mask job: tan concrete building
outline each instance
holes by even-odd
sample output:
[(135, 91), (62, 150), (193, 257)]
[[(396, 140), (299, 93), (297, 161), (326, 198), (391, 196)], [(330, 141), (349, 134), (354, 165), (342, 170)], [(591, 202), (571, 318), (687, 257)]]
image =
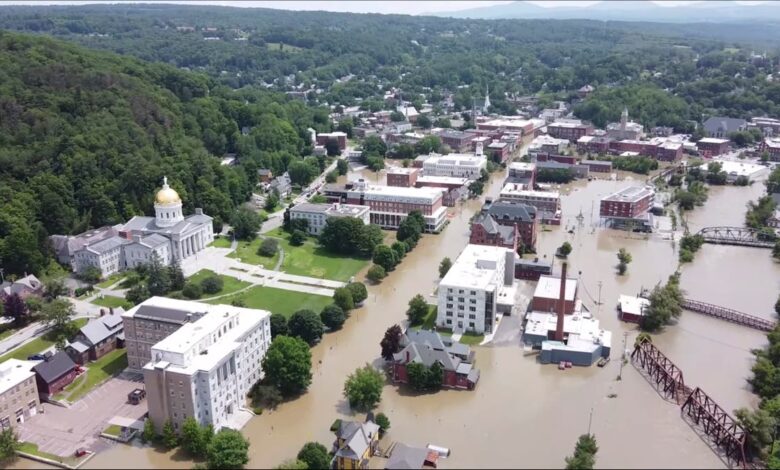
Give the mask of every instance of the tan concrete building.
[[(254, 384), (263, 378), (261, 362), (271, 342), (270, 312), (224, 305), (210, 305), (164, 298), (171, 310), (186, 311), (191, 308), (191, 314), (206, 312), (196, 320), (186, 322), (175, 332), (151, 347), (151, 360), (143, 366), (143, 372), (150, 418), (159, 432), (166, 421), (170, 421), (178, 432), (186, 418), (193, 417), (201, 425), (212, 424), (216, 430), (226, 427), (239, 430), (253, 415), (245, 408), (246, 396)], [(152, 298), (151, 302), (157, 302), (160, 309), (160, 299)]]
[(0, 428), (4, 430), (8, 428), (15, 428), (26, 420), (36, 415), (40, 407), (35, 375), (31, 368), (40, 361), (23, 361), (15, 359), (8, 359), (0, 365)]

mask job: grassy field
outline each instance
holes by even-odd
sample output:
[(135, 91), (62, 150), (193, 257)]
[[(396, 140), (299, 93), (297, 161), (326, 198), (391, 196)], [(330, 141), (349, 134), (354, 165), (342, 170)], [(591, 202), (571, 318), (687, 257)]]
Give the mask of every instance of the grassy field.
[(231, 244), (231, 240), (228, 238), (220, 236), (216, 237), (215, 237), (214, 241), (207, 246), (211, 246), (219, 248), (230, 248)]
[(111, 435), (117, 437), (121, 435), (121, 427), (117, 425), (110, 425), (102, 432), (105, 434)]
[(223, 281), (223, 288), (218, 292), (214, 294), (203, 294), (203, 297), (211, 297), (233, 293), (250, 285), (249, 283), (230, 276), (218, 275), (212, 271), (208, 270), (201, 270), (188, 278), (187, 281), (199, 284), (205, 279), (212, 276), (219, 276)]
[(228, 255), (228, 257), (239, 259), (242, 262), (257, 265), (261, 265), (267, 269), (273, 269), (278, 261), (279, 257), (279, 251), (272, 257), (268, 257), (257, 254), (257, 251), (262, 241), (261, 237), (256, 239), (250, 242), (244, 241), (240, 241), (236, 250)]
[(302, 309), (309, 309), (318, 313), (326, 306), (332, 303), (332, 298), (313, 294), (309, 294), (262, 286), (257, 286), (241, 293), (207, 302), (213, 304), (228, 304), (237, 299), (242, 300), (247, 308), (253, 308), (269, 310), (273, 313), (279, 313), (289, 317), (295, 312)]
[(308, 238), (302, 246), (294, 246), (290, 244), (289, 237), (287, 233), (278, 229), (268, 233), (269, 235), (280, 238), (280, 248), (284, 250), (285, 254), (281, 270), (289, 274), (342, 281), (347, 281), (368, 264), (369, 260), (332, 254), (318, 245), (314, 238)]
[(126, 273), (116, 273), (99, 283), (95, 286), (102, 288), (107, 288), (113, 285), (121, 280), (125, 277)]
[(102, 298), (98, 297), (92, 300), (91, 303), (97, 305), (104, 307), (115, 308), (121, 307), (127, 310), (132, 307), (131, 303), (123, 298), (109, 295), (104, 295)]
[(29, 454), (34, 455), (62, 463), (73, 465), (80, 460), (73, 457), (61, 457), (57, 455), (45, 452), (38, 450), (38, 445), (33, 443), (27, 442), (20, 442), (19, 451)]
[[(54, 345), (54, 342), (44, 335), (31, 341), (23, 346), (14, 350), (7, 354), (0, 357), (0, 364), (8, 359), (13, 358), (21, 360), (26, 360), (28, 356), (38, 353)], [(74, 320), (79, 329), (87, 323), (88, 319), (84, 318)]]
[(55, 399), (65, 399), (71, 402), (74, 402), (81, 398), (109, 378), (119, 373), (127, 367), (127, 353), (125, 349), (117, 349), (105, 355), (99, 359), (86, 365), (87, 372), (66, 387), (59, 393), (55, 397)]
[(470, 332), (464, 333), (459, 341), (463, 344), (470, 345), (479, 345), (484, 339), (484, 335), (480, 335)]

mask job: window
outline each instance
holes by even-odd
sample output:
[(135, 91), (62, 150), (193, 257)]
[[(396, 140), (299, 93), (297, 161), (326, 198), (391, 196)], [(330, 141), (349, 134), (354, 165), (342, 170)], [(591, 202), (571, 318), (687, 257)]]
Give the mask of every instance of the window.
[(470, 309), (469, 310), (473, 312), (477, 311), (476, 310), (476, 308), (472, 306), (468, 308)]

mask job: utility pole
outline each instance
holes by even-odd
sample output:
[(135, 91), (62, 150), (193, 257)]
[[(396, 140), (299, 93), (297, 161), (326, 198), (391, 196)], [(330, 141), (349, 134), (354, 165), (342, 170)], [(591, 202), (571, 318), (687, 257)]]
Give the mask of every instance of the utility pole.
[(591, 433), (591, 429), (593, 413), (593, 407), (591, 407), (589, 416), (588, 429), (588, 430), (587, 434), (590, 435)]
[(627, 331), (625, 332), (624, 333), (624, 337), (623, 350), (621, 356), (620, 367), (620, 371), (618, 376), (622, 381), (622, 372), (625, 361), (627, 342), (628, 331)]
[(600, 312), (600, 307), (602, 304), (601, 299), (602, 281), (599, 281), (598, 284), (599, 291), (598, 296), (598, 303), (597, 301), (598, 309), (599, 314)]

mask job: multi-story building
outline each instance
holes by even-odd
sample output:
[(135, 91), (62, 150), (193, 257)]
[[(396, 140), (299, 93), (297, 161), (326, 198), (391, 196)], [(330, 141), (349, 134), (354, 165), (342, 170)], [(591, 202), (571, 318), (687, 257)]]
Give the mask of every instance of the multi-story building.
[(560, 154), (569, 146), (569, 140), (565, 139), (559, 139), (546, 135), (541, 135), (536, 137), (535, 137), (528, 147), (528, 154), (532, 157), (541, 152), (547, 153)]
[(440, 283), (438, 293), (438, 307), (436, 325), (443, 328), (448, 328), (456, 332), (470, 331), (480, 334), (493, 332), (497, 314), (508, 306), (510, 312), (514, 303), (514, 260), (517, 253), (502, 247), (469, 244), (464, 249)]
[(325, 203), (321, 204), (307, 203), (301, 203), (290, 208), (290, 220), (303, 219), (308, 221), (308, 233), (315, 236), (320, 234), (326, 225), (329, 218), (334, 217), (353, 217), (359, 219), (366, 225), (370, 223), (369, 207), (358, 205), (354, 205), (335, 203)]
[(477, 130), (498, 131), (510, 133), (516, 133), (523, 136), (531, 134), (534, 128), (534, 124), (532, 121), (524, 119), (513, 119), (508, 117), (497, 119), (492, 119), (477, 123), (476, 126)]
[(619, 154), (626, 152), (634, 152), (639, 155), (655, 157), (660, 142), (654, 141), (630, 140), (621, 140), (619, 141), (612, 141), (610, 145), (610, 151)]
[(611, 173), (613, 167), (611, 161), (591, 160), (581, 160), (580, 165), (588, 167), (589, 172), (604, 173)]
[(38, 390), (36, 384), (35, 374), (31, 369), (36, 363), (32, 361), (25, 361), (11, 358), (0, 364), (0, 430), (14, 429), (28, 419), (36, 415), (40, 406)]
[(748, 128), (754, 127), (760, 129), (765, 137), (770, 137), (774, 136), (780, 133), (780, 119), (777, 119), (765, 117), (753, 117), (750, 123), (748, 123)]
[(442, 337), (438, 332), (423, 330), (413, 330), (409, 329), (402, 337), (400, 343), (402, 350), (394, 355), (391, 365), (391, 377), (394, 383), (409, 383), (409, 378), (407, 366), (412, 363), (418, 363), (430, 368), (435, 363), (439, 363), (443, 369), (441, 383), (442, 387), (474, 390), (480, 376), (479, 370), (473, 367), (474, 353), (466, 346), (447, 337)]
[(420, 188), (426, 187), (435, 188), (440, 188), (444, 190), (443, 203), (445, 206), (454, 207), (458, 200), (465, 199), (468, 195), (468, 187), (471, 181), (466, 178), (462, 178), (443, 176), (419, 176), (415, 182), (415, 187)]
[(189, 302), (161, 297), (152, 297), (122, 314), (122, 318), (128, 361), (128, 370), (140, 372), (144, 365), (151, 361), (152, 356), (151, 351), (153, 346), (175, 332), (184, 324), (199, 319), (207, 310), (205, 305), (197, 302)]
[(534, 163), (518, 162), (511, 162), (508, 166), (506, 183), (512, 183), (522, 185), (527, 189), (533, 189), (535, 183), (537, 171), (536, 164)]
[(496, 201), (486, 202), (483, 211), (487, 212), (498, 224), (517, 228), (518, 234), (520, 238), (516, 243), (516, 248), (522, 244), (524, 250), (535, 250), (536, 235), (538, 225), (536, 208), (517, 201), (511, 200), (500, 199)]
[(580, 137), (577, 141), (577, 149), (579, 153), (584, 154), (590, 153), (595, 154), (605, 154), (609, 151), (611, 142), (614, 140), (604, 136), (587, 135)]
[(547, 132), (550, 136), (561, 139), (566, 139), (573, 142), (576, 141), (583, 136), (592, 134), (594, 129), (592, 125), (583, 122), (579, 120), (560, 120), (547, 125)]
[(640, 124), (632, 121), (628, 121), (628, 111), (626, 107), (621, 114), (621, 120), (617, 123), (611, 123), (607, 125), (607, 136), (617, 140), (638, 140), (644, 137), (644, 127)]
[(730, 134), (734, 132), (743, 131), (747, 129), (748, 125), (747, 121), (740, 118), (718, 117), (709, 117), (703, 124), (704, 134), (708, 137), (728, 139)]
[(613, 226), (625, 226), (629, 224), (634, 228), (642, 228), (648, 231), (652, 226), (652, 222), (650, 212), (654, 201), (655, 193), (652, 187), (627, 187), (616, 192), (602, 199), (600, 203), (600, 217)]
[[(541, 275), (538, 281), (531, 304), (531, 310), (539, 312), (558, 312), (561, 287), (561, 278), (548, 275)], [(567, 278), (565, 286), (564, 314), (569, 315), (574, 313), (577, 296), (578, 284), (577, 279)]]
[(697, 143), (697, 148), (700, 155), (706, 158), (709, 158), (723, 154), (728, 152), (730, 147), (730, 142), (728, 139), (718, 138), (710, 138), (708, 137), (700, 139)]
[(440, 139), (443, 144), (448, 146), (455, 152), (463, 152), (469, 150), (471, 147), (471, 143), (474, 138), (474, 135), (461, 131), (448, 129), (438, 134)]
[(408, 187), (414, 187), (420, 172), (420, 168), (413, 168), (391, 167), (387, 169), (387, 186)]
[[(192, 417), (201, 425), (213, 425), (216, 430), (226, 427), (239, 429), (253, 416), (245, 407), (246, 397), (252, 386), (263, 378), (261, 362), (271, 342), (270, 312), (227, 305), (200, 305), (195, 312), (206, 311), (205, 315), (194, 321), (184, 324), (175, 332), (153, 346), (151, 350), (152, 360), (143, 367), (144, 380), (149, 410), (149, 417), (159, 433), (165, 421), (170, 421), (178, 432), (186, 418)], [(192, 302), (181, 301), (181, 310), (190, 309)]]
[(760, 152), (767, 152), (770, 161), (776, 162), (780, 161), (780, 138), (767, 138), (760, 144), (759, 149)]
[(502, 225), (497, 223), (494, 217), (485, 211), (483, 211), (471, 222), (469, 244), (496, 246), (507, 248), (515, 252), (517, 251), (517, 244), (520, 237), (517, 226)]
[(445, 155), (431, 154), (422, 162), (423, 174), (427, 176), (446, 176), (467, 178), (471, 180), (477, 180), (481, 175), (482, 170), (486, 169), (487, 161), (485, 157), (480, 155), (464, 154), (451, 154)]
[(665, 141), (657, 147), (656, 158), (661, 161), (673, 162), (678, 160), (682, 158), (683, 154), (683, 143), (674, 141)]
[(123, 321), (119, 312), (115, 313), (112, 307), (107, 315), (101, 309), (101, 317), (92, 319), (84, 326), (80, 330), (64, 349), (74, 362), (82, 365), (91, 360), (96, 360), (116, 349), (124, 346)]
[(510, 153), (510, 147), (509, 143), (500, 141), (492, 141), (487, 147), (487, 153), (491, 159), (493, 161), (497, 163), (504, 163), (507, 159)]
[(500, 199), (516, 201), (533, 207), (540, 211), (556, 213), (561, 210), (560, 195), (558, 192), (548, 191), (541, 191), (527, 190), (515, 184), (509, 183), (502, 188), (500, 194)]
[(346, 190), (345, 200), (348, 204), (369, 206), (370, 210), (370, 222), (385, 228), (397, 228), (405, 217), (411, 212), (416, 210), (421, 212), (426, 222), (426, 232), (437, 232), (442, 228), (446, 220), (446, 208), (443, 204), (444, 189), (427, 187), (419, 188), (412, 188), (370, 185), (361, 179), (354, 183), (351, 189)]
[(316, 143), (319, 145), (326, 145), (328, 141), (332, 140), (337, 142), (340, 150), (342, 151), (346, 149), (347, 138), (347, 134), (343, 132), (333, 132), (331, 133), (321, 133), (316, 135)]

